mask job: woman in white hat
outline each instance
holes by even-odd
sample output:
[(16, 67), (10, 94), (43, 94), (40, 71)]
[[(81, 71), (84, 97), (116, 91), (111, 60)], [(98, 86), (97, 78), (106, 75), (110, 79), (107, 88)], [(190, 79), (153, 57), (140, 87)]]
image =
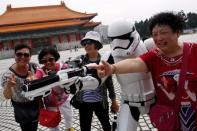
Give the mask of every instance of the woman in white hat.
[[(116, 102), (116, 98), (114, 90), (113, 82), (112, 81), (112, 76), (108, 77), (104, 84), (103, 84), (94, 90), (83, 91), (79, 94), (81, 94), (82, 103), (79, 108), (80, 120), (80, 125), (81, 131), (90, 131), (91, 129), (91, 124), (93, 113), (93, 111), (98, 118), (101, 124), (104, 131), (109, 131), (111, 130), (111, 126), (109, 121), (109, 117), (107, 95), (107, 88), (109, 92), (109, 96), (112, 102), (111, 110), (114, 112), (117, 112), (119, 108), (118, 104)], [(98, 51), (100, 49), (103, 47), (101, 41), (101, 39), (100, 34), (94, 31), (89, 31), (89, 33), (88, 31), (83, 39), (82, 38), (81, 44), (84, 48), (86, 52), (86, 54), (81, 56), (83, 65), (85, 65), (91, 63), (95, 63), (99, 64), (101, 56)], [(97, 71), (95, 70), (89, 70), (88, 73), (96, 77), (97, 75)]]

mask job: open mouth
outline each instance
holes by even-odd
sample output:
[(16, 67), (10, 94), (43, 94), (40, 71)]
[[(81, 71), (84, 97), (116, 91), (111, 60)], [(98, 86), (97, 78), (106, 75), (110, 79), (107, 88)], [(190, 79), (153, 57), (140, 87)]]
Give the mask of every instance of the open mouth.
[(158, 43), (157, 45), (160, 47), (166, 47), (167, 46), (167, 42), (163, 43)]

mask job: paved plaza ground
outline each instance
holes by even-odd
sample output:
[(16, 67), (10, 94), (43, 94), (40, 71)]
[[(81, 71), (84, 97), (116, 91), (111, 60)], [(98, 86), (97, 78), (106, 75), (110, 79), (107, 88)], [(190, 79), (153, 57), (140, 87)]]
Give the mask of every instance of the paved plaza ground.
[[(15, 122), (13, 114), (13, 109), (11, 105), (10, 100), (5, 100), (2, 94), (2, 91), (0, 86), (0, 131), (20, 131), (19, 125)], [(140, 116), (138, 131), (154, 131), (158, 129), (154, 129), (150, 123), (149, 117), (146, 115), (142, 115), (144, 116)], [(66, 60), (70, 57), (75, 57), (81, 54), (84, 54), (84, 50), (80, 48), (78, 52), (74, 52), (74, 49), (71, 53), (69, 50), (60, 52), (61, 56), (61, 57), (60, 61), (64, 61)], [(7, 59), (5, 60), (0, 60), (0, 78), (2, 74), (4, 72), (5, 72), (12, 63), (13, 65), (14, 59)], [(74, 108), (73, 125), (75, 131), (80, 131), (79, 123), (78, 110), (75, 110)], [(182, 41), (184, 41), (197, 42), (197, 34), (187, 34), (189, 35), (184, 35), (179, 39)], [(100, 124), (97, 118), (94, 116), (92, 123), (92, 131), (102, 131)], [(120, 87), (115, 77), (113, 77), (115, 88), (117, 95), (117, 99), (119, 102), (120, 98)], [(103, 49), (100, 50), (101, 53), (105, 53), (103, 52), (109, 51), (109, 45), (105, 45)], [(65, 130), (64, 123), (64, 121), (63, 118), (60, 124), (61, 131)], [(47, 131), (50, 129), (40, 126), (39, 124), (39, 128), (38, 131)], [(37, 62), (37, 55), (32, 56), (32, 60), (33, 62)], [(114, 114), (110, 114), (110, 118), (112, 119), (113, 115)]]
[[(19, 125), (15, 122), (13, 114), (13, 108), (11, 105), (10, 100), (5, 100), (2, 94), (2, 90), (0, 90), (0, 131), (20, 131)], [(144, 131), (155, 130), (150, 123), (149, 117), (146, 115), (140, 117), (138, 130)], [(79, 49), (78, 52), (75, 52), (74, 49), (71, 53), (69, 50), (60, 52), (61, 53), (61, 57), (60, 61), (64, 61), (68, 59), (70, 57), (75, 57), (81, 54), (84, 54), (84, 49)], [(11, 65), (14, 61), (14, 59), (8, 59), (4, 60), (0, 60), (1, 69), (0, 74), (2, 74), (8, 67), (8, 65)], [(75, 131), (80, 131), (79, 123), (78, 110), (75, 110), (74, 108), (73, 125)], [(97, 118), (94, 116), (92, 123), (92, 131), (102, 131), (101, 126)], [(117, 99), (119, 102), (120, 98), (120, 88), (118, 82), (117, 82), (115, 77), (113, 77), (115, 88), (117, 95)], [(109, 45), (105, 45), (104, 48), (99, 52), (103, 53), (109, 50)], [(64, 124), (64, 120), (62, 119), (60, 126), (61, 131), (62, 131), (65, 129)], [(45, 127), (43, 127), (39, 125), (39, 131), (48, 131), (49, 129)], [(32, 56), (32, 61), (37, 62), (37, 55), (33, 55), (35, 56)], [(112, 121), (113, 114), (110, 113), (110, 117)]]
[[(15, 122), (13, 114), (13, 108), (11, 105), (10, 100), (5, 100), (2, 95), (2, 90), (0, 90), (1, 95), (0, 100), (0, 131), (20, 131), (19, 125)], [(151, 131), (156, 131), (150, 123), (149, 117), (146, 115), (144, 115), (140, 117), (138, 131), (148, 131), (153, 130)], [(80, 131), (79, 123), (78, 110), (74, 109), (73, 124), (73, 128), (74, 126), (75, 131)], [(101, 126), (97, 118), (94, 116), (92, 123), (92, 131), (102, 131)], [(115, 89), (117, 94), (117, 98), (119, 101), (120, 97), (120, 90), (119, 85), (117, 82), (115, 76), (114, 78), (114, 84), (116, 88)], [(63, 118), (60, 124), (60, 127), (61, 131), (64, 131), (65, 129), (64, 125), (64, 121)], [(45, 127), (43, 127), (39, 125), (39, 127), (38, 131), (49, 131), (49, 129)], [(110, 117), (112, 121), (113, 114), (110, 113)]]

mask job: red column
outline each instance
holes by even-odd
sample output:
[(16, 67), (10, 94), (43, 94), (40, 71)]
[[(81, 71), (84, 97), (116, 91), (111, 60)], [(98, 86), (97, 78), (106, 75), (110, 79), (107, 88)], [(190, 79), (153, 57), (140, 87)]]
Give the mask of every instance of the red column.
[(76, 41), (78, 41), (78, 33), (76, 31), (75, 34)]
[(59, 43), (62, 43), (62, 35), (58, 35), (58, 39)]
[(68, 33), (66, 36), (67, 37), (67, 41), (70, 42), (70, 37)]
[(76, 40), (80, 41), (81, 39), (81, 37), (80, 32), (77, 32), (77, 37), (78, 39)]
[(33, 48), (33, 45), (31, 37), (29, 40), (28, 38), (28, 43), (31, 48)]
[(8, 44), (8, 48), (11, 49), (15, 48), (14, 47), (14, 43), (13, 40), (10, 40)]
[(3, 43), (4, 42), (0, 42), (0, 50), (2, 50), (4, 48)]
[(53, 45), (53, 36), (51, 36), (49, 37), (50, 45)]
[(79, 31), (79, 40), (81, 40), (81, 33)]

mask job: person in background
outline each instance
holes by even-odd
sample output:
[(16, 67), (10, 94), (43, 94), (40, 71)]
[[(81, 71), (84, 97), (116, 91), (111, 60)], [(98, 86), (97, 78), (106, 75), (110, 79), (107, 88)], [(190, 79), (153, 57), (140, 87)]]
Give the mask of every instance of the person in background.
[[(65, 92), (63, 88), (57, 86), (57, 87), (52, 88), (52, 91), (50, 95), (44, 98), (44, 103), (48, 109), (57, 109), (57, 105), (58, 106), (61, 113), (64, 116), (65, 122), (66, 131), (73, 131), (72, 124), (72, 115), (73, 113), (72, 108), (70, 104), (70, 95), (66, 93)], [(39, 63), (44, 65), (39, 69), (38, 68), (35, 75), (36, 79), (39, 79), (46, 76), (50, 75), (50, 73), (59, 71), (60, 70), (68, 68), (67, 64), (64, 64), (57, 62), (59, 60), (60, 56), (60, 55), (56, 49), (52, 48), (45, 48), (41, 50), (38, 56)], [(59, 131), (59, 127), (55, 127), (57, 128), (51, 128), (51, 131)]]
[[(111, 110), (115, 113), (119, 110), (119, 107), (116, 101), (116, 97), (115, 95), (114, 88), (112, 80), (112, 76), (109, 76), (106, 80), (104, 84), (98, 87), (94, 90), (90, 90), (82, 91), (81, 93), (82, 103), (79, 108), (80, 121), (80, 125), (81, 131), (90, 131), (91, 129), (91, 123), (93, 115), (93, 111), (98, 118), (101, 124), (104, 131), (109, 131), (111, 130), (111, 126), (109, 120), (109, 108), (107, 99), (107, 88), (109, 92), (109, 96), (112, 102)], [(101, 39), (100, 34), (94, 31), (89, 31), (89, 33), (88, 31), (83, 39), (82, 38), (81, 44), (84, 48), (86, 52), (86, 54), (79, 57), (82, 59), (82, 65), (90, 64), (91, 63), (95, 63), (99, 64), (101, 56), (98, 51), (100, 49), (103, 47), (101, 41)], [(96, 70), (94, 71), (88, 70), (90, 71), (86, 73), (89, 74), (93, 74), (93, 76), (97, 76)]]
[[(196, 58), (197, 52), (197, 44), (194, 43), (189, 45), (190, 47), (190, 53), (188, 58), (187, 58), (189, 62), (186, 74), (185, 83), (183, 89), (179, 89), (177, 85), (179, 80), (181, 66), (183, 63), (183, 46), (185, 43), (178, 42), (178, 39), (181, 34), (183, 30), (184, 24), (184, 19), (179, 15), (172, 12), (162, 12), (153, 16), (151, 20), (150, 27), (150, 31), (152, 35), (155, 44), (157, 48), (154, 50), (144, 54), (137, 58), (131, 59), (127, 59), (111, 65), (108, 63), (103, 61), (102, 65), (91, 67), (98, 69), (98, 75), (102, 77), (107, 76), (114, 74), (123, 74), (133, 72), (146, 72), (150, 71), (152, 75), (156, 91), (156, 95), (157, 99), (156, 104), (171, 108), (179, 108), (177, 113), (178, 117), (178, 123), (176, 123), (174, 118), (174, 123), (170, 124), (176, 124), (174, 130), (181, 131), (197, 131), (197, 119), (196, 113), (197, 109), (196, 105), (197, 99), (196, 100), (197, 90), (197, 62)], [(178, 92), (180, 100), (178, 104), (174, 105), (175, 101), (176, 94), (176, 90), (182, 90)], [(165, 124), (165, 122), (162, 123)]]
[(78, 46), (76, 45), (74, 46), (75, 52), (78, 51)]
[[(35, 71), (35, 64), (30, 63), (31, 56), (32, 52), (31, 48), (27, 45), (23, 44), (20, 44), (15, 46), (14, 53), (15, 63), (9, 67), (8, 71), (5, 72), (2, 76), (2, 81), (3, 93), (5, 97), (5, 98), (10, 99), (14, 108), (14, 114), (16, 122), (18, 122), (22, 131), (36, 131), (38, 126), (39, 103), (38, 99), (31, 101), (26, 98), (21, 94), (23, 85), (27, 80), (31, 80), (33, 79), (33, 75)], [(28, 113), (29, 112), (34, 114), (33, 116)], [(21, 114), (20, 112), (25, 112)]]

